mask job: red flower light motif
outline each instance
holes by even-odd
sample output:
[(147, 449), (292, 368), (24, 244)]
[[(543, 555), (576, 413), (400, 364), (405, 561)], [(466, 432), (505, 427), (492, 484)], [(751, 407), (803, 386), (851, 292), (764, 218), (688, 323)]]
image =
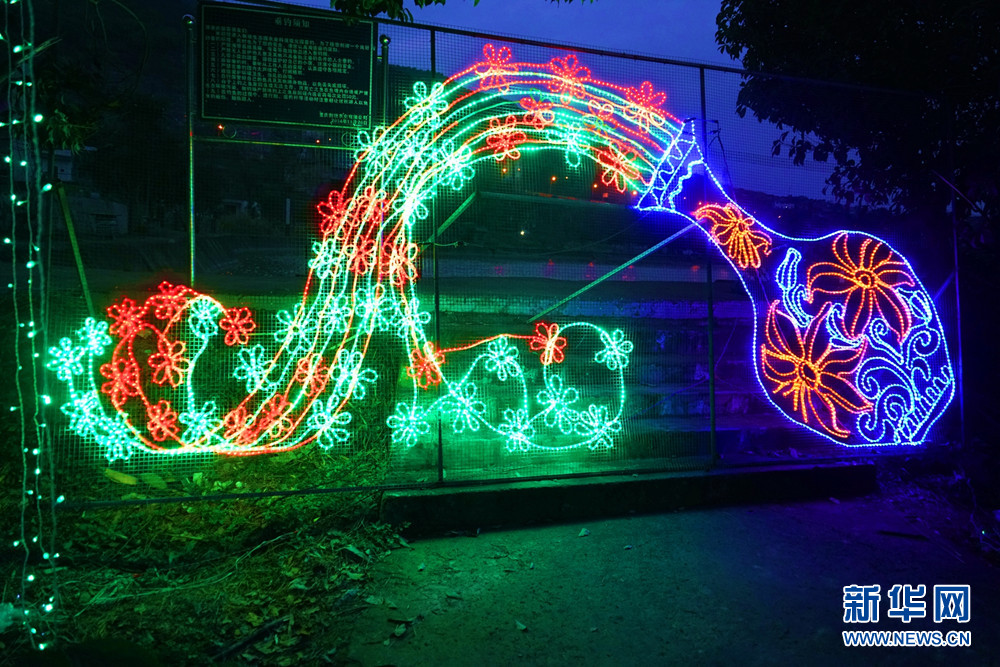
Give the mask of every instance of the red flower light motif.
[(425, 342), (423, 352), (415, 347), (410, 353), (410, 364), (407, 370), (407, 375), (415, 380), (422, 389), (427, 389), (431, 386), (441, 384), (442, 376), (440, 368), (445, 362), (445, 355), (437, 350), (432, 342)]
[(147, 428), (153, 439), (159, 442), (169, 439), (177, 439), (179, 428), (177, 424), (178, 414), (172, 410), (170, 403), (166, 399), (162, 399), (155, 404), (149, 406), (147, 410), (148, 421)]
[(529, 97), (525, 97), (520, 100), (521, 107), (527, 110), (523, 117), (524, 123), (533, 127), (537, 130), (541, 130), (553, 124), (555, 120), (555, 113), (552, 111), (553, 107), (552, 103), (534, 99)]
[[(901, 340), (905, 339), (912, 325), (912, 314), (908, 305), (896, 289), (901, 286), (913, 287), (915, 282), (905, 262), (887, 245), (870, 237), (861, 236), (861, 241), (853, 252), (851, 246), (852, 236), (844, 232), (835, 238), (832, 245), (835, 262), (816, 262), (808, 268), (806, 282), (808, 298), (811, 302), (817, 294), (839, 297), (835, 302), (844, 304), (843, 320), (844, 332), (852, 339), (861, 336), (873, 317), (882, 317)], [(833, 301), (830, 297), (822, 296), (820, 302)]]
[(344, 212), (339, 223), (330, 228), (330, 232), (336, 240), (343, 242), (351, 241), (363, 227), (366, 234), (378, 228), (383, 222), (387, 206), (385, 192), (376, 190), (374, 186), (367, 186), (362, 193), (343, 204)]
[(616, 144), (612, 143), (607, 148), (596, 150), (596, 156), (598, 161), (604, 169), (601, 179), (606, 186), (614, 186), (618, 192), (623, 193), (628, 189), (630, 182), (639, 178), (639, 172), (633, 162), (639, 157), (636, 152), (630, 148), (623, 150)]
[(507, 76), (518, 72), (518, 66), (510, 62), (512, 57), (511, 48), (504, 46), (497, 49), (491, 44), (486, 44), (483, 48), (484, 61), (475, 67), (476, 73), (480, 75), (479, 89), (484, 90), (495, 88), (503, 93), (508, 92), (510, 87)]
[(109, 332), (124, 339), (132, 337), (143, 327), (143, 309), (137, 306), (134, 300), (126, 297), (119, 303), (113, 304), (107, 308), (107, 313), (114, 321), (109, 327)]
[(693, 213), (696, 219), (708, 219), (713, 223), (709, 233), (718, 245), (724, 248), (728, 256), (742, 269), (752, 268), (760, 269), (762, 261), (761, 255), (770, 255), (772, 240), (769, 234), (755, 229), (755, 220), (742, 214), (736, 206), (729, 204), (722, 206), (711, 204), (698, 209)]
[(259, 421), (261, 431), (266, 431), (271, 438), (279, 439), (286, 436), (294, 427), (294, 423), (290, 416), (291, 406), (286, 397), (281, 394), (277, 394), (267, 401), (263, 406)]
[(626, 88), (626, 98), (630, 103), (624, 111), (626, 117), (636, 122), (639, 127), (648, 133), (650, 126), (661, 127), (665, 120), (665, 112), (660, 108), (666, 100), (665, 92), (655, 90), (651, 82), (645, 80), (638, 89), (631, 87)]
[(297, 360), (295, 373), (293, 377), (294, 381), (303, 385), (307, 396), (312, 398), (322, 393), (330, 381), (330, 367), (323, 364), (323, 357), (311, 353)]
[(248, 343), (251, 333), (256, 329), (256, 325), (248, 308), (244, 307), (239, 307), (226, 310), (226, 314), (220, 322), (220, 327), (227, 332), (224, 341), (227, 346), (232, 346), (237, 344), (244, 345)]
[(101, 391), (107, 395), (116, 409), (120, 409), (129, 398), (140, 394), (138, 366), (132, 361), (115, 357), (110, 362), (103, 364), (100, 368), (101, 375), (110, 380), (102, 384)]
[(547, 324), (543, 322), (536, 323), (534, 336), (529, 339), (529, 348), (533, 351), (541, 351), (540, 359), (542, 364), (547, 366), (553, 363), (562, 363), (565, 357), (564, 352), (567, 342), (565, 337), (558, 336), (559, 328), (558, 324)]
[(584, 98), (584, 83), (592, 76), (589, 69), (579, 63), (575, 54), (570, 54), (562, 58), (553, 58), (548, 65), (557, 78), (549, 82), (548, 86), (551, 91), (565, 97), (571, 97)]
[(155, 317), (162, 320), (169, 320), (175, 317), (187, 304), (186, 293), (194, 291), (182, 285), (174, 285), (165, 281), (158, 286), (160, 294), (150, 297), (147, 302), (147, 306), (153, 306)]
[(363, 235), (353, 243), (346, 245), (343, 250), (344, 255), (347, 259), (347, 264), (348, 270), (357, 275), (363, 275), (369, 272), (376, 262), (376, 242), (366, 235)]
[(487, 147), (492, 148), (495, 160), (500, 162), (509, 157), (512, 161), (520, 158), (521, 154), (517, 146), (527, 140), (526, 134), (522, 131), (517, 129), (517, 118), (511, 114), (503, 121), (497, 118), (490, 118), (488, 133), (486, 140)]
[(338, 191), (334, 190), (329, 193), (327, 200), (323, 202), (319, 202), (316, 207), (321, 217), (319, 225), (320, 231), (324, 238), (337, 232), (344, 223), (346, 216), (346, 204), (342, 193)]
[(242, 403), (224, 415), (222, 422), (223, 428), (223, 435), (225, 439), (232, 439), (238, 436), (242, 437), (249, 422), (248, 413), (245, 405)]
[(790, 415), (801, 416), (801, 423), (816, 426), (832, 436), (846, 438), (852, 433), (840, 423), (840, 411), (855, 414), (871, 411), (873, 404), (859, 393), (851, 377), (864, 357), (867, 341), (858, 347), (836, 347), (831, 344), (829, 332), (825, 322), (832, 306), (826, 303), (803, 332), (791, 317), (778, 310), (779, 301), (775, 300), (769, 308), (765, 326), (765, 340), (760, 349), (760, 362), (764, 377), (773, 384), (771, 391), (773, 399)]
[(149, 366), (154, 369), (153, 382), (160, 385), (167, 383), (176, 388), (181, 382), (189, 364), (189, 360), (184, 357), (185, 345), (183, 341), (172, 341), (162, 336), (157, 343), (157, 352), (151, 355), (148, 360)]

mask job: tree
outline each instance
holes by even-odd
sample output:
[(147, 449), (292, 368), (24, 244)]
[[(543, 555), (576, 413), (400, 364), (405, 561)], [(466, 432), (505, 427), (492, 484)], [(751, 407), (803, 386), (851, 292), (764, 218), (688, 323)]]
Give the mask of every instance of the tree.
[[(723, 0), (716, 26), (720, 51), (740, 60), (750, 73), (743, 77), (736, 110), (776, 124), (782, 132), (775, 141), (775, 153), (785, 152), (799, 165), (810, 155), (819, 162), (834, 158), (836, 166), (828, 182), (834, 196), (845, 203), (910, 211), (928, 209), (941, 213), (955, 194), (957, 215), (966, 220), (974, 212), (994, 226), (1000, 216), (1000, 52), (1000, 4), (990, 0), (958, 0), (948, 3), (882, 0)], [(828, 81), (839, 85), (815, 85), (800, 78)], [(980, 241), (987, 241), (988, 231), (976, 230)]]

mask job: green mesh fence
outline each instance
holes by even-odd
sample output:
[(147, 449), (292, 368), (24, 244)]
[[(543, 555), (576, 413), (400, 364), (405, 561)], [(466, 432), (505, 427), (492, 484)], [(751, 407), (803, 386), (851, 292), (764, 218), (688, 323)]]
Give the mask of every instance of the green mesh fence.
[[(845, 458), (898, 449), (874, 417), (844, 437), (847, 421), (903, 409), (913, 440), (945, 440), (958, 427), (955, 408), (939, 419), (955, 387), (945, 342), (956, 338), (950, 238), (944, 225), (843, 208), (822, 190), (830, 167), (771, 156), (777, 129), (734, 114), (739, 73), (411, 25), (380, 23), (371, 95), (372, 126), (356, 130), (194, 118), (188, 143), (183, 90), (197, 81), (180, 65), (160, 77), (172, 95), (156, 143), (142, 145), (172, 167), (166, 174), (148, 156), (128, 154), (128, 169), (101, 147), (66, 160), (67, 200), (97, 312), (89, 323), (64, 219), (52, 239), (50, 344), (62, 350), (51, 363), (52, 430), (60, 487), (78, 501), (280, 492), (658, 470)], [(914, 267), (922, 283), (905, 286), (906, 322), (885, 314), (887, 359), (900, 351), (902, 334), (922, 326), (929, 399), (907, 406), (881, 374), (870, 381), (871, 398), (794, 387), (813, 407), (803, 408), (776, 376), (782, 369), (777, 330), (809, 326), (794, 311), (769, 313), (773, 302), (817, 308), (794, 294), (795, 252), (813, 252), (804, 241), (841, 229), (859, 229), (891, 243)], [(726, 245), (725, 195), (775, 233), (744, 245)], [(811, 331), (834, 338), (845, 369), (863, 352), (853, 331)], [(183, 64), (192, 36), (179, 21), (165, 49)], [(825, 307), (847, 323), (848, 305)], [(778, 257), (769, 274), (752, 263)], [(193, 170), (189, 183), (185, 163), (188, 146)], [(852, 236), (844, 253), (858, 259)], [(656, 206), (640, 205), (655, 192)]]

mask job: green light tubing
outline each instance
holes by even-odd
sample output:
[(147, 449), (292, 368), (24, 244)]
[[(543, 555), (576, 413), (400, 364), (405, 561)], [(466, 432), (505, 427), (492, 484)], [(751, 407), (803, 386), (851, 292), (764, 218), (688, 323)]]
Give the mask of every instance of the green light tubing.
[[(632, 343), (623, 331), (584, 322), (544, 322), (450, 347), (432, 338), (431, 313), (418, 297), (420, 245), (414, 240), (414, 226), (431, 216), (431, 202), (444, 190), (464, 191), (484, 168), (530, 159), (541, 150), (561, 154), (569, 170), (591, 160), (605, 186), (634, 197), (636, 209), (659, 212), (656, 221), (699, 228), (738, 274), (754, 308), (753, 364), (759, 386), (774, 408), (805, 429), (847, 447), (922, 443), (955, 394), (955, 382), (944, 333), (932, 299), (905, 258), (886, 242), (864, 233), (839, 230), (818, 238), (794, 238), (770, 229), (743, 209), (723, 190), (707, 165), (691, 121), (683, 122), (663, 109), (667, 96), (648, 82), (625, 87), (598, 80), (573, 53), (542, 63), (517, 62), (508, 48), (486, 44), (482, 60), (439, 84), (416, 83), (397, 122), (358, 133), (355, 163), (344, 185), (317, 205), (319, 225), (301, 297), (262, 334), (250, 306), (229, 307), (189, 287), (165, 283), (142, 303), (126, 297), (107, 308), (108, 321), (85, 320), (78, 330), (51, 348), (47, 366), (66, 387), (68, 426), (113, 462), (139, 451), (167, 456), (200, 453), (255, 455), (282, 452), (313, 444), (325, 449), (345, 447), (364, 424), (355, 417), (381, 379), (372, 360), (375, 337), (392, 339), (408, 365), (398, 375), (409, 385), (384, 417), (394, 445), (408, 447), (438, 442), (437, 427), (468, 437), (493, 437), (510, 452), (613, 448), (623, 429)], [(679, 194), (697, 169), (711, 185), (713, 198), (691, 211), (678, 208)], [(576, 379), (585, 375), (603, 388), (590, 396)], [(220, 375), (239, 390), (219, 393)]]

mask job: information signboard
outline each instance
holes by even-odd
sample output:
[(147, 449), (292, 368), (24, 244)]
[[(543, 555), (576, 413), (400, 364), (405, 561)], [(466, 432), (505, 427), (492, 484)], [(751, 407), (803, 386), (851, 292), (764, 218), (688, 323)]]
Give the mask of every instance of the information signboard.
[(205, 119), (344, 128), (370, 127), (371, 123), (373, 62), (375, 53), (375, 28), (371, 22), (359, 21), (349, 24), (338, 17), (243, 6), (203, 3), (200, 12), (200, 114)]

